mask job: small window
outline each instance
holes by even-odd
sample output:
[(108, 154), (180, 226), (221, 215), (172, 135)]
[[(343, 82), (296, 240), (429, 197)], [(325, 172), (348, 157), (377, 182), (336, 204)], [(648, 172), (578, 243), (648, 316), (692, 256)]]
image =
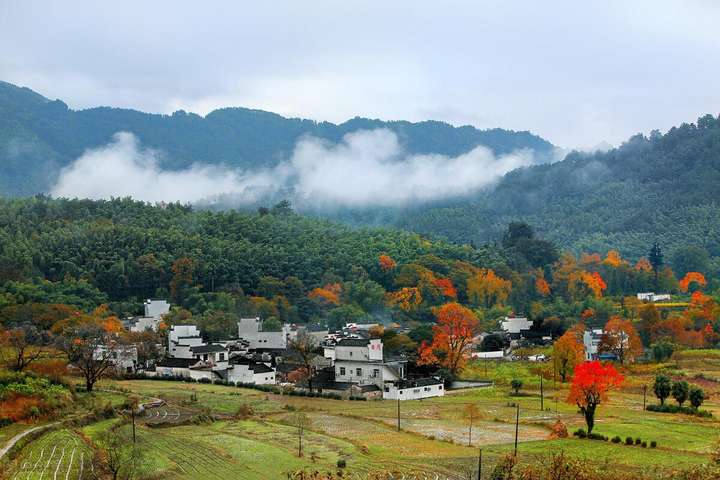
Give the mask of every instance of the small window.
[(373, 372), (373, 377), (377, 377), (376, 378), (380, 376), (380, 370), (378, 369), (374, 369)]
[(353, 352), (351, 350), (349, 353), (350, 358), (351, 357), (353, 356)]
[(346, 374), (346, 370), (345, 367), (340, 367), (340, 375), (344, 376)]
[(361, 375), (362, 377), (362, 370), (361, 368), (357, 368), (356, 371), (356, 375), (360, 377)]
[(224, 353), (220, 353), (219, 356), (219, 361), (221, 361), (221, 362), (225, 360), (225, 356)]
[(443, 385), (439, 385), (438, 388), (440, 390), (444, 389), (443, 388)]

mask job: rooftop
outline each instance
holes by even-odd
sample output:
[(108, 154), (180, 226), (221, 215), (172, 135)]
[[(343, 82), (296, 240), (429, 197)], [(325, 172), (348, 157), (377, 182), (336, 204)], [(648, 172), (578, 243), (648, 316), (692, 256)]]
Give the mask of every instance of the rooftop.
[(227, 350), (227, 348), (221, 345), (217, 344), (211, 344), (209, 345), (194, 346), (190, 348), (193, 354), (211, 353), (216, 352), (222, 352)]

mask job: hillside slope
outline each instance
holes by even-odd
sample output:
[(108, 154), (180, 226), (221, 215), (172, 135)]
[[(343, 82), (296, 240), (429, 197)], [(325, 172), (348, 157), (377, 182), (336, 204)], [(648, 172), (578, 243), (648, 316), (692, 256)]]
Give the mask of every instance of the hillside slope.
[(289, 119), (273, 113), (242, 108), (226, 108), (213, 111), (204, 117), (181, 110), (170, 115), (149, 114), (133, 110), (103, 107), (75, 111), (59, 100), (51, 101), (31, 90), (0, 81), (0, 195), (19, 196), (47, 192), (54, 182), (60, 169), (81, 155), (86, 149), (107, 144), (117, 131), (133, 132), (143, 145), (163, 152), (162, 168), (181, 169), (196, 163), (220, 164), (244, 168), (274, 165), (291, 153), (299, 137), (309, 135), (337, 142), (346, 134), (357, 130), (385, 128), (395, 131), (408, 153), (435, 153), (455, 156), (466, 152), (479, 145), (484, 145), (499, 155), (519, 149), (532, 149), (541, 160), (545, 156), (549, 159), (554, 148), (552, 144), (528, 132), (517, 132), (500, 129), (480, 130), (470, 126), (456, 127), (437, 121), (414, 123), (403, 121), (386, 121), (355, 118), (339, 125), (303, 119)]
[(396, 224), (421, 233), (443, 236), (455, 241), (473, 241), (477, 243), (499, 238), (508, 221), (522, 219), (537, 227), (539, 232), (561, 245), (579, 251), (606, 251), (611, 248), (619, 248), (623, 254), (635, 257), (646, 254), (651, 243), (658, 240), (669, 253), (681, 245), (692, 244), (704, 247), (713, 255), (720, 255), (720, 119), (708, 115), (699, 119), (697, 124), (684, 124), (673, 128), (663, 135), (654, 130), (649, 137), (637, 134), (618, 148), (603, 153), (587, 154), (574, 152), (560, 162), (521, 169), (508, 173), (492, 191), (456, 206), (408, 212)]

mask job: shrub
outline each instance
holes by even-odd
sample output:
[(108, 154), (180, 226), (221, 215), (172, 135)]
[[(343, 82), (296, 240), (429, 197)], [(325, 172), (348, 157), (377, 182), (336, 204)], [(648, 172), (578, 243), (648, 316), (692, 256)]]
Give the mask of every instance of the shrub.
[(656, 448), (657, 446), (657, 442), (653, 440), (653, 441), (650, 442), (650, 447), (652, 448)]
[(587, 438), (588, 438), (592, 440), (596, 440), (607, 441), (608, 439), (608, 437), (600, 434), (594, 433), (589, 433), (591, 434), (587, 434)]
[(621, 437), (616, 435), (617, 436), (613, 437), (611, 441), (616, 444), (621, 443)]
[(523, 385), (523, 381), (519, 379), (516, 378), (511, 380), (511, 386), (514, 391), (515, 395), (517, 395), (522, 387)]
[(683, 404), (688, 399), (689, 391), (689, 385), (687, 381), (682, 380), (673, 383), (671, 392), (673, 397), (677, 402), (681, 408)]
[(581, 428), (580, 428), (574, 432), (573, 435), (578, 437), (581, 438), (586, 438), (587, 436), (585, 429)]
[(689, 415), (693, 415), (708, 418), (712, 417), (712, 413), (706, 410), (700, 410), (693, 407), (681, 407), (674, 405), (649, 405), (645, 408), (650, 411), (661, 413), (681, 413)]
[(344, 459), (338, 459), (337, 463), (337, 467), (341, 469), (347, 468), (346, 467), (346, 460)]
[(705, 397), (704, 391), (700, 388), (694, 386), (689, 389), (689, 399), (691, 404), (693, 408), (697, 409), (701, 406), (704, 401)]
[(647, 448), (647, 442), (645, 441), (644, 440), (641, 444), (642, 448)]
[(639, 445), (643, 442), (642, 441), (640, 437), (636, 437), (638, 438), (635, 438), (635, 445)]
[(633, 438), (628, 436), (625, 440), (626, 445), (633, 445), (634, 441)]

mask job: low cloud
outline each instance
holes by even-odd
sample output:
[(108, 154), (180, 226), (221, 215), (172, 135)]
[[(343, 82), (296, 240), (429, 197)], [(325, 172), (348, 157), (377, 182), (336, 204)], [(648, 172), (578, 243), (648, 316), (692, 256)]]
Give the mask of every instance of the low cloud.
[(272, 169), (246, 170), (197, 164), (185, 170), (173, 171), (161, 168), (161, 152), (142, 147), (132, 133), (121, 132), (106, 146), (88, 151), (62, 172), (51, 194), (61, 197), (103, 198), (128, 196), (149, 202), (170, 201), (211, 203), (230, 200), (232, 204), (249, 205), (281, 198), (289, 198), (300, 208), (362, 207), (397, 206), (415, 202), (425, 202), (467, 195), (492, 184), (508, 171), (534, 163), (532, 151), (524, 150), (497, 157), (487, 148), (480, 146), (454, 158), (438, 154), (410, 154), (404, 150), (395, 133), (386, 129), (349, 133), (338, 144), (312, 137), (306, 137), (298, 141), (291, 157)]

